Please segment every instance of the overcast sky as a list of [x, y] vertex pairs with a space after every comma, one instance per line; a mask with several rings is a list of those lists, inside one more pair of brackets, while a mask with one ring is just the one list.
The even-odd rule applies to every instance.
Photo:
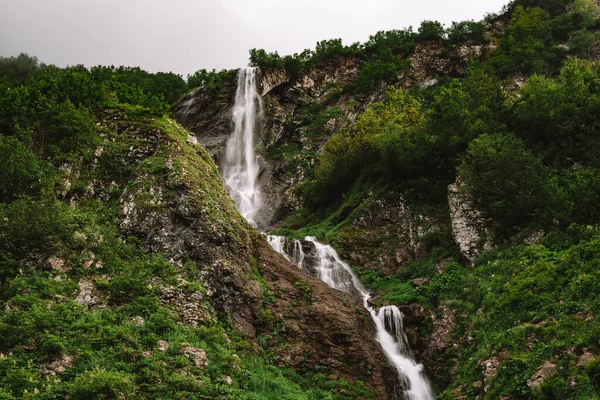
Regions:
[[36, 56], [42, 61], [61, 66], [79, 64], [91, 66], [100, 64], [138, 66], [150, 71], [172, 71], [185, 76], [201, 68], [211, 69], [236, 68], [247, 64], [249, 48], [260, 48], [286, 55], [314, 47], [317, 41], [325, 39], [342, 38], [344, 43], [363, 42], [377, 31], [419, 26], [422, 20], [438, 20], [445, 23], [470, 19], [480, 20], [485, 13], [499, 11], [508, 0], [204, 0], [0, 0], [0, 56], [13, 56], [23, 52]]

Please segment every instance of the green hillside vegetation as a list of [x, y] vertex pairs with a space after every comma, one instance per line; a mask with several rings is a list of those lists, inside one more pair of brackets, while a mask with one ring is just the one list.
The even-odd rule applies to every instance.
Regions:
[[[312, 68], [315, 59], [353, 57], [361, 61], [361, 69], [355, 81], [339, 90], [357, 100], [397, 81], [417, 43], [434, 40], [449, 49], [467, 41], [483, 43], [487, 27], [497, 22], [505, 25], [502, 35], [492, 39], [495, 49], [481, 59], [471, 62], [465, 75], [456, 77], [439, 76], [437, 85], [427, 88], [398, 89], [391, 84], [382, 100], [368, 106], [353, 125], [327, 138], [309, 175], [295, 191], [303, 200], [304, 207], [286, 220], [278, 233], [299, 237], [310, 234], [339, 247], [355, 231], [352, 224], [375, 194], [403, 193], [414, 213], [447, 214], [447, 186], [459, 179], [462, 191], [470, 194], [488, 222], [490, 238], [497, 249], [481, 255], [473, 267], [461, 259], [446, 227], [424, 239], [428, 255], [424, 260], [412, 262], [391, 275], [354, 265], [365, 283], [379, 294], [379, 301], [400, 304], [418, 302], [433, 309], [443, 304], [452, 306], [460, 320], [451, 340], [458, 346], [437, 358], [440, 398], [496, 398], [599, 399], [598, 368], [600, 348], [596, 294], [599, 288], [597, 264], [600, 254], [597, 244], [600, 210], [599, 118], [600, 66], [590, 53], [591, 45], [599, 41], [598, 7], [594, 1], [516, 1], [505, 7], [501, 13], [488, 15], [484, 21], [455, 23], [449, 28], [425, 20], [416, 33], [412, 29], [377, 33], [365, 44], [324, 47], [322, 42], [315, 51], [283, 58], [255, 50], [250, 55], [251, 64], [287, 68], [292, 60], [304, 70]], [[526, 383], [546, 360], [556, 364], [558, 373], [534, 391]], [[485, 361], [499, 355], [499, 370], [483, 389]], [[434, 268], [440, 259], [455, 259], [444, 273], [438, 274]], [[408, 284], [413, 278], [429, 278], [429, 286], [415, 287]], [[525, 244], [530, 235], [541, 232], [542, 238], [535, 244]], [[589, 351], [597, 358], [578, 363], [579, 356]], [[515, 77], [527, 77], [523, 87], [512, 87]], [[369, 236], [376, 255], [381, 241]], [[421, 336], [427, 336], [429, 327], [423, 322]]]
[[[465, 21], [446, 26], [426, 20], [419, 27], [375, 33], [366, 43], [346, 46], [338, 39], [321, 41], [315, 49], [284, 57], [257, 48], [250, 51], [250, 65], [285, 69], [293, 82], [320, 65], [345, 57], [359, 60], [360, 71], [349, 85], [329, 88], [326, 100], [303, 107], [304, 120], [286, 130], [279, 149], [266, 149], [274, 160], [304, 151], [297, 143], [296, 128], [303, 127], [316, 145], [309, 150], [316, 160], [296, 190], [303, 207], [285, 221], [279, 232], [299, 237], [309, 234], [337, 246], [352, 233], [352, 222], [375, 194], [402, 194], [415, 214], [446, 215], [439, 230], [423, 238], [427, 255], [390, 274], [355, 266], [365, 284], [377, 293], [376, 302], [399, 304], [418, 302], [432, 311], [444, 304], [456, 311], [458, 326], [452, 333], [453, 347], [435, 356], [438, 398], [451, 398], [578, 399], [600, 399], [600, 304], [597, 293], [600, 286], [600, 69], [593, 47], [600, 40], [597, 4], [591, 0], [517, 0], [479, 22]], [[140, 238], [123, 235], [117, 224], [120, 197], [126, 189], [146, 183], [132, 178], [143, 175], [149, 180], [164, 178], [168, 156], [200, 173], [210, 201], [218, 170], [204, 149], [186, 144], [186, 132], [165, 116], [171, 105], [192, 89], [206, 86], [218, 94], [232, 71], [198, 71], [185, 79], [173, 73], [149, 73], [138, 68], [75, 66], [60, 69], [24, 55], [0, 59], [0, 309], [0, 399], [124, 398], [255, 399], [338, 399], [374, 397], [363, 384], [329, 379], [320, 370], [302, 374], [276, 366], [268, 350], [247, 341], [204, 299], [208, 322], [197, 327], [182, 325], [160, 298], [159, 281], [200, 297], [207, 292], [193, 266], [176, 264], [163, 254], [150, 252]], [[419, 45], [436, 44], [447, 54], [467, 42], [493, 46], [483, 59], [471, 61], [464, 75], [440, 76], [432, 87], [397, 88], [399, 77], [411, 67], [410, 57]], [[470, 194], [488, 222], [493, 250], [482, 253], [472, 266], [460, 256], [448, 225], [447, 186], [458, 180], [461, 191]], [[344, 94], [357, 106], [378, 93], [377, 100], [364, 108], [351, 126], [327, 136], [322, 127], [341, 112], [331, 105]], [[128, 160], [130, 149], [152, 143], [155, 134], [166, 147], [179, 149], [133, 166]], [[82, 280], [93, 280], [101, 306], [90, 309], [74, 301]], [[546, 360], [556, 364], [556, 373], [534, 391], [527, 383]], [[200, 367], [182, 353], [184, 347], [204, 348], [209, 364]], [[493, 358], [499, 363], [495, 376], [486, 379], [484, 363]], [[432, 331], [429, 317], [418, 328], [423, 338]], [[415, 278], [428, 278], [430, 285], [415, 287], [408, 283]], [[444, 273], [436, 273], [436, 263], [450, 259]], [[70, 364], [66, 371], [52, 373], [58, 361]], [[164, 352], [157, 349], [161, 339], [171, 344]], [[374, 255], [382, 241], [371, 237]], [[523, 87], [514, 86], [515, 78], [527, 78]], [[102, 196], [94, 196], [94, 185], [102, 186]], [[490, 34], [494, 26], [502, 26], [501, 34]], [[144, 206], [160, 208], [149, 200]]]
[[[124, 190], [164, 179], [167, 159], [190, 176], [214, 202], [219, 200], [214, 190], [223, 191], [215, 165], [203, 148], [186, 144], [187, 132], [164, 115], [171, 104], [187, 91], [187, 83], [175, 74], [151, 74], [137, 68], [81, 67], [58, 68], [41, 64], [34, 58], [24, 55], [0, 60], [0, 225], [0, 399], [77, 399], [323, 399], [372, 398], [372, 393], [362, 384], [328, 379], [319, 371], [303, 374], [275, 367], [269, 352], [252, 344], [233, 328], [229, 319], [217, 314], [204, 295], [206, 290], [193, 263], [179, 265], [163, 254], [150, 252], [140, 238], [123, 235], [118, 226], [119, 200]], [[182, 325], [179, 315], [161, 299], [161, 285], [169, 285], [187, 296], [200, 296], [207, 317], [199, 326]], [[132, 161], [131, 149], [142, 148], [160, 142], [160, 150], [140, 164]], [[82, 282], [93, 282], [92, 308], [75, 301]], [[186, 355], [185, 347], [204, 349], [209, 364], [202, 366]], [[160, 209], [150, 198], [145, 206]], [[161, 340], [169, 343], [168, 348], [159, 349]]]

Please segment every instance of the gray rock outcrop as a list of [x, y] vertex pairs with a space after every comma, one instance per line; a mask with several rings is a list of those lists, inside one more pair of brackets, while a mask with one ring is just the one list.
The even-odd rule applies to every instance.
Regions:
[[480, 211], [476, 209], [472, 199], [467, 192], [461, 190], [460, 184], [455, 183], [448, 186], [448, 202], [451, 216], [451, 220], [453, 235], [462, 255], [469, 263], [473, 264], [482, 250], [490, 250], [492, 247], [485, 219]]

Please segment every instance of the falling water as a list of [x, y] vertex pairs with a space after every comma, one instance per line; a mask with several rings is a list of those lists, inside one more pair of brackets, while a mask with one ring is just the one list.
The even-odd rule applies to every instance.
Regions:
[[254, 133], [257, 128], [262, 116], [262, 100], [257, 89], [257, 69], [248, 67], [239, 70], [237, 78], [237, 86], [233, 111], [233, 132], [226, 144], [226, 153], [222, 165], [222, 172], [224, 181], [240, 213], [252, 226], [257, 227], [257, 215], [262, 205], [261, 194], [257, 182], [259, 167], [255, 153]]
[[[275, 251], [283, 255], [286, 259], [294, 264], [300, 268], [303, 268], [306, 255], [302, 246], [302, 242], [298, 240], [292, 240], [282, 236], [270, 235], [267, 237], [268, 241]], [[290, 248], [290, 242], [292, 245]]]
[[[434, 398], [431, 388], [422, 370], [422, 365], [416, 363], [413, 359], [403, 327], [403, 316], [400, 310], [395, 306], [386, 306], [376, 310], [369, 303], [370, 295], [351, 268], [344, 262], [340, 258], [333, 248], [319, 242], [314, 237], [306, 237], [305, 242], [313, 243], [316, 253], [316, 268], [319, 278], [335, 289], [347, 292], [357, 291], [362, 297], [363, 305], [369, 312], [377, 328], [377, 339], [381, 345], [387, 357], [397, 369], [400, 378], [407, 386], [406, 397], [412, 400], [430, 400]], [[304, 254], [301, 241], [278, 236], [268, 236], [268, 241], [274, 249], [296, 264], [298, 259], [304, 260]], [[297, 248], [303, 252], [300, 259]]]
[[[237, 86], [233, 111], [233, 132], [226, 145], [226, 153], [222, 165], [223, 178], [239, 211], [254, 227], [258, 226], [257, 218], [262, 205], [260, 189], [257, 182], [259, 173], [259, 167], [255, 153], [254, 133], [258, 126], [262, 117], [262, 101], [257, 90], [257, 68], [243, 68], [238, 71]], [[315, 238], [307, 237], [304, 243], [310, 244], [314, 249], [314, 268], [320, 279], [335, 289], [347, 292], [356, 292], [361, 295], [364, 307], [368, 310], [377, 328], [377, 337], [386, 355], [396, 368], [401, 378], [408, 388], [406, 395], [410, 400], [433, 400], [432, 390], [422, 372], [422, 365], [413, 362], [402, 324], [402, 313], [394, 306], [386, 306], [376, 311], [369, 303], [370, 295], [360, 282], [349, 266], [341, 260], [333, 248], [318, 242]], [[306, 255], [301, 241], [295, 240], [291, 241], [279, 236], [269, 236], [269, 241], [274, 249], [301, 268], [305, 268]]]

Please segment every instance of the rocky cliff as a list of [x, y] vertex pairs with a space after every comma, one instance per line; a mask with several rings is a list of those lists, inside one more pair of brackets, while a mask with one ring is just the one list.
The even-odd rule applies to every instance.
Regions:
[[[261, 224], [267, 228], [278, 224], [301, 207], [293, 189], [312, 170], [316, 155], [328, 138], [352, 124], [358, 114], [383, 96], [384, 87], [366, 96], [357, 96], [341, 89], [350, 85], [357, 76], [362, 61], [347, 57], [340, 57], [328, 61], [293, 81], [283, 70], [263, 69], [259, 85], [264, 104], [264, 122], [257, 139], [261, 160], [260, 184], [266, 204]], [[345, 221], [336, 230], [334, 241], [342, 256], [356, 266], [392, 277], [412, 262], [429, 259], [428, 237], [448, 237], [450, 231], [450, 213], [442, 209], [433, 213], [412, 207], [398, 193], [379, 193], [364, 197], [339, 217], [338, 222]], [[235, 88], [235, 75], [231, 74], [218, 95], [213, 89], [199, 88], [185, 97], [174, 107], [173, 117], [192, 133], [211, 155], [218, 165], [222, 159], [224, 146], [231, 129], [231, 110]], [[397, 85], [406, 88], [416, 85], [427, 87], [435, 83], [438, 75], [459, 75], [464, 72], [467, 61], [481, 56], [489, 50], [486, 46], [471, 44], [460, 46], [451, 55], [444, 55], [439, 43], [419, 43], [412, 57], [412, 68], [400, 76]], [[332, 336], [325, 341], [340, 353], [337, 358], [323, 358], [318, 348], [296, 339], [307, 334], [305, 325], [315, 316], [306, 316], [289, 321], [282, 317], [281, 305], [275, 302], [273, 318], [266, 326], [280, 326], [280, 335], [298, 344], [290, 344], [281, 354], [286, 363], [299, 367], [305, 363], [314, 364], [317, 359], [334, 369], [343, 368], [340, 357], [351, 349], [356, 350], [363, 338], [357, 341], [352, 334], [345, 334], [343, 338]], [[446, 351], [450, 327], [444, 326], [446, 309], [441, 309], [442, 319], [438, 323], [437, 310], [427, 312], [415, 302], [404, 308], [410, 339], [417, 353], [434, 362], [433, 347]], [[345, 320], [338, 309], [318, 306], [310, 309], [328, 315], [325, 321]], [[324, 300], [327, 290], [313, 290], [312, 297], [320, 304], [335, 304]], [[436, 259], [440, 273], [449, 261], [447, 256], [441, 255]], [[423, 332], [422, 322], [426, 318], [434, 321], [433, 331]], [[392, 296], [384, 296], [378, 301], [384, 304], [392, 300]], [[355, 328], [337, 329], [354, 332]], [[310, 286], [320, 285], [310, 279]], [[366, 365], [364, 360], [358, 364]]]
[[[133, 139], [147, 141], [147, 145], [134, 149], [133, 168], [137, 171], [119, 198], [119, 222], [122, 232], [139, 236], [151, 251], [164, 254], [177, 265], [196, 269], [210, 305], [224, 321], [231, 318], [234, 327], [256, 344], [257, 336], [266, 337], [265, 349], [270, 349], [280, 364], [305, 371], [321, 368], [333, 377], [359, 380], [372, 387], [379, 398], [396, 398], [394, 375], [388, 373], [386, 360], [373, 337], [371, 321], [360, 309], [358, 301], [328, 288], [324, 283], [309, 277], [272, 250], [262, 235], [252, 229], [236, 211], [221, 182], [221, 178], [209, 156], [190, 133], [173, 121], [167, 120], [158, 129], [137, 131]], [[164, 286], [165, 296], [162, 301], [180, 303], [183, 320], [201, 323], [209, 311], [194, 303], [194, 297], [182, 296]], [[133, 131], [127, 115], [118, 113], [107, 120], [107, 128], [122, 134]], [[184, 274], [177, 279], [190, 279]], [[161, 171], [152, 173], [147, 168]]]

